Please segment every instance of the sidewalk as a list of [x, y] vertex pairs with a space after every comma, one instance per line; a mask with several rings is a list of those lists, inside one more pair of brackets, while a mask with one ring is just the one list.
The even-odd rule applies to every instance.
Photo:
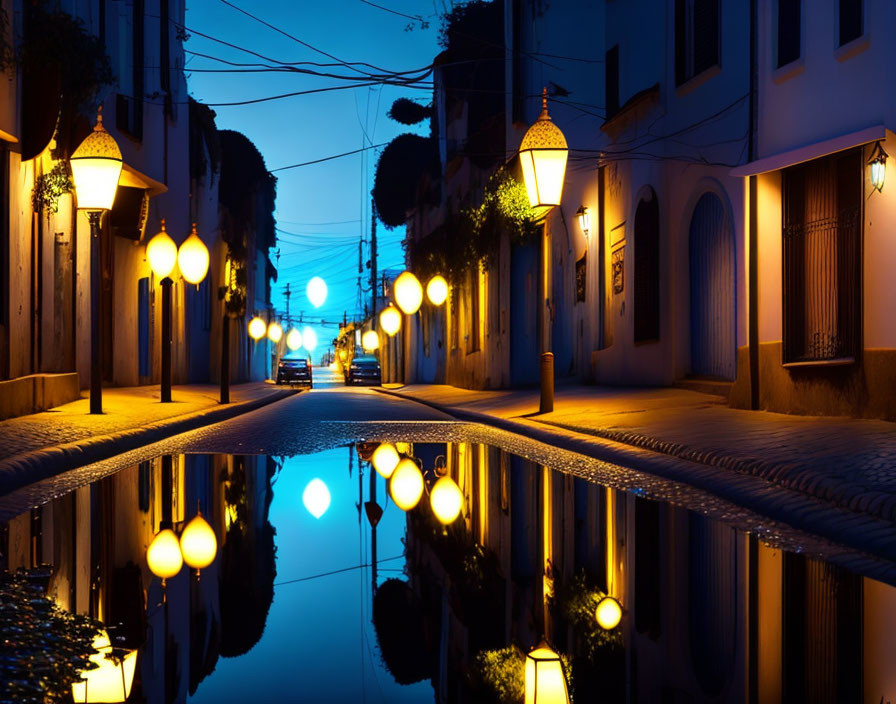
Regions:
[[103, 415], [90, 415], [88, 397], [43, 412], [0, 421], [0, 496], [32, 482], [81, 466], [107, 458], [166, 437], [231, 418], [292, 395], [296, 391], [261, 382], [232, 385], [230, 404], [220, 405], [218, 385], [186, 385], [173, 387], [171, 403], [159, 403], [160, 390], [158, 385], [103, 389]]
[[[552, 430], [576, 439], [590, 438], [611, 448], [618, 443], [722, 470], [733, 480], [730, 473], [762, 479], [770, 502], [777, 500], [778, 494], [767, 490], [782, 487], [839, 508], [892, 524], [896, 519], [896, 424], [884, 421], [831, 417], [806, 417], [729, 408], [720, 397], [677, 388], [629, 388], [557, 385], [553, 413], [539, 414], [539, 390], [473, 391], [442, 385], [387, 385], [385, 391], [432, 405], [461, 418], [494, 424], [523, 433], [528, 429]], [[896, 551], [896, 530], [891, 541]]]

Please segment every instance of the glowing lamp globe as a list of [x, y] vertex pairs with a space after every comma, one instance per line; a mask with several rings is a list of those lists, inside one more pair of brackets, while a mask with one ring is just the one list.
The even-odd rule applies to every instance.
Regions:
[[395, 447], [392, 443], [384, 442], [379, 445], [374, 451], [371, 460], [375, 469], [383, 478], [388, 479], [391, 477], [400, 460], [400, 456]]
[[570, 704], [565, 675], [560, 657], [542, 640], [540, 644], [534, 648], [527, 654], [525, 664], [525, 704]]
[[191, 233], [187, 239], [183, 242], [178, 250], [177, 259], [178, 266], [183, 277], [189, 283], [198, 285], [206, 276], [209, 266], [209, 251], [197, 232], [196, 223], [193, 223]]
[[211, 526], [201, 514], [197, 514], [184, 529], [180, 538], [180, 547], [184, 562], [190, 567], [197, 570], [207, 567], [214, 561], [217, 550], [217, 542], [215, 533]]
[[267, 331], [267, 325], [261, 317], [255, 316], [250, 321], [248, 325], [248, 333], [251, 338], [257, 341], [264, 337]]
[[339, 357], [340, 361], [344, 361], [343, 362], [347, 360], [347, 351], [343, 349], [342, 349], [340, 350], [339, 351]]
[[168, 277], [173, 271], [177, 262], [178, 250], [174, 240], [166, 233], [164, 218], [161, 222], [161, 230], [146, 244], [146, 257], [154, 274], [160, 279]]
[[406, 314], [415, 314], [419, 309], [423, 300], [423, 290], [419, 281], [415, 275], [408, 271], [403, 271], [396, 279], [393, 284], [393, 291], [396, 302], [399, 308]]
[[460, 514], [463, 504], [463, 494], [454, 480], [448, 476], [443, 476], [436, 481], [430, 493], [430, 503], [435, 516], [444, 526], [453, 522]]
[[622, 610], [618, 601], [614, 598], [610, 596], [606, 596], [599, 601], [595, 611], [595, 616], [599, 626], [605, 630], [613, 630], [620, 623], [622, 616]]
[[361, 342], [365, 351], [371, 352], [375, 350], [379, 347], [379, 337], [375, 330], [367, 330], [362, 336]]
[[302, 498], [304, 506], [314, 518], [319, 519], [329, 508], [331, 501], [331, 496], [328, 488], [324, 482], [319, 478], [315, 478], [310, 481], [304, 490]]
[[393, 336], [401, 329], [401, 314], [398, 309], [390, 305], [380, 313], [379, 318], [380, 326], [389, 336]]
[[872, 185], [878, 192], [882, 191], [885, 182], [887, 154], [884, 150], [880, 142], [877, 142], [872, 152], [869, 162], [871, 173], [871, 181]]
[[267, 335], [269, 340], [275, 344], [279, 343], [283, 336], [283, 330], [281, 325], [277, 321], [272, 321], [269, 325], [267, 329]]
[[428, 283], [426, 289], [427, 296], [432, 304], [439, 306], [443, 304], [447, 299], [449, 291], [448, 284], [444, 277], [440, 275], [436, 275], [431, 278]]
[[116, 656], [107, 632], [104, 628], [94, 639], [92, 645], [95, 652], [87, 658], [93, 665], [92, 669], [79, 671], [81, 679], [71, 684], [72, 698], [75, 704], [124, 703], [130, 695], [136, 668], [137, 650], [125, 651], [122, 657]]
[[391, 477], [390, 484], [390, 494], [395, 504], [404, 511], [408, 511], [414, 508], [419, 502], [424, 490], [424, 480], [419, 468], [415, 462], [408, 458], [404, 458], [399, 461]]
[[315, 308], [319, 308], [326, 300], [328, 293], [328, 289], [324, 280], [320, 276], [316, 276], [309, 280], [306, 289], [306, 294], [309, 301]]
[[314, 350], [317, 345], [318, 339], [314, 330], [310, 327], [305, 327], [302, 333], [303, 346], [310, 352]]
[[302, 347], [302, 335], [298, 330], [293, 328], [288, 332], [286, 339], [286, 345], [290, 350], [295, 351]]
[[545, 88], [543, 95], [543, 108], [540, 117], [527, 131], [520, 145], [519, 156], [530, 205], [534, 208], [549, 208], [560, 205], [568, 154], [568, 145], [562, 132], [552, 121], [547, 110], [547, 93]]
[[100, 109], [94, 131], [79, 145], [70, 158], [73, 181], [79, 209], [97, 211], [112, 209], [123, 164], [120, 150], [115, 140], [103, 127], [102, 114]]
[[176, 576], [181, 570], [183, 563], [183, 557], [178, 539], [172, 530], [166, 528], [157, 534], [148, 548], [146, 557], [148, 566], [152, 573], [164, 581], [168, 578]]

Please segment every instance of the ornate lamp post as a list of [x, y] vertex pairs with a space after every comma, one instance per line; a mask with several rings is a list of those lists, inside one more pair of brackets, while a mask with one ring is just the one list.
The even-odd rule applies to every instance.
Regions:
[[102, 333], [100, 324], [101, 298], [99, 242], [102, 214], [112, 209], [123, 164], [120, 150], [115, 140], [103, 127], [100, 106], [94, 131], [79, 146], [71, 156], [70, 161], [79, 210], [86, 210], [90, 228], [90, 293], [91, 337], [90, 414], [102, 414]]
[[547, 102], [547, 93], [546, 88], [543, 93], [543, 103], [541, 115], [525, 134], [520, 146], [519, 155], [531, 208], [549, 209], [560, 204], [568, 154], [568, 145], [562, 132], [552, 121], [548, 113]]

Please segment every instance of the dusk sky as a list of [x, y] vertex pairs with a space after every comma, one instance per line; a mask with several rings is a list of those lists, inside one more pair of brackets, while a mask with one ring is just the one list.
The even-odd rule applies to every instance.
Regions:
[[[283, 0], [237, 5], [288, 34], [290, 38], [244, 14], [222, 0], [192, 0], [185, 19], [190, 37], [186, 44], [188, 83], [192, 96], [216, 110], [218, 128], [241, 131], [253, 141], [278, 179], [276, 213], [280, 249], [279, 276], [271, 297], [276, 310], [285, 310], [285, 284], [292, 288], [291, 313], [313, 312], [305, 294], [306, 283], [315, 275], [323, 276], [329, 287], [329, 298], [314, 317], [330, 321], [364, 311], [357, 287], [359, 237], [370, 238], [370, 196], [378, 150], [372, 150], [325, 162], [281, 171], [276, 169], [385, 143], [404, 131], [428, 131], [428, 124], [408, 128], [385, 117], [395, 98], [409, 97], [428, 105], [431, 99], [427, 75], [424, 90], [386, 85], [344, 88], [356, 82], [274, 71], [246, 71], [247, 66], [231, 66], [215, 59], [244, 64], [264, 63], [260, 58], [199, 35], [191, 29], [281, 62], [335, 63], [332, 59], [299, 43], [298, 39], [345, 62], [362, 61], [390, 71], [408, 71], [428, 66], [439, 50], [437, 42], [441, 1], [388, 0], [385, 10], [359, 0], [335, 0], [325, 3], [297, 3]], [[379, 270], [403, 268], [403, 227], [390, 231], [379, 225]], [[336, 86], [341, 89], [239, 106], [215, 105]], [[335, 335], [336, 328], [317, 328], [320, 352]], [[357, 75], [343, 66], [302, 67], [345, 75]], [[429, 27], [393, 12], [422, 17]], [[366, 286], [369, 274], [365, 268], [362, 283]], [[370, 257], [365, 245], [364, 262]]]

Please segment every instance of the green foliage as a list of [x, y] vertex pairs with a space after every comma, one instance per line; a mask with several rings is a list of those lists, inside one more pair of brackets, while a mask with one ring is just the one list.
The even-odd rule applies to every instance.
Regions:
[[471, 684], [474, 690], [482, 691], [491, 700], [499, 704], [518, 704], [523, 701], [525, 693], [524, 671], [525, 663], [525, 655], [515, 643], [504, 648], [479, 652], [473, 660], [470, 674]]
[[402, 124], [409, 125], [417, 124], [428, 118], [432, 115], [432, 107], [421, 105], [408, 98], [400, 98], [394, 101], [387, 115], [391, 119]]
[[73, 192], [73, 183], [69, 174], [66, 161], [58, 161], [50, 171], [36, 178], [32, 193], [32, 208], [35, 213], [58, 213], [58, 200], [63, 194]]
[[45, 588], [40, 582], [40, 575], [19, 572], [0, 574], [0, 633], [4, 634], [0, 648], [0, 679], [4, 689], [3, 700], [23, 704], [65, 701], [71, 694], [71, 684], [81, 678], [80, 672], [95, 667], [87, 658], [95, 652], [91, 643], [99, 631], [99, 624], [84, 616], [63, 611], [45, 593]]
[[580, 571], [566, 583], [555, 574], [553, 581], [553, 592], [550, 598], [550, 603], [557, 613], [567, 620], [573, 628], [582, 656], [590, 663], [594, 663], [603, 656], [619, 650], [623, 647], [621, 632], [619, 628], [607, 632], [596, 623], [595, 610], [598, 603], [606, 594], [599, 590], [584, 571]]
[[228, 252], [225, 267], [225, 271], [229, 272], [229, 281], [218, 289], [218, 299], [224, 301], [226, 314], [232, 318], [240, 318], [245, 315], [247, 306], [247, 290], [248, 276], [245, 259], [245, 251], [239, 253], [228, 243]]

